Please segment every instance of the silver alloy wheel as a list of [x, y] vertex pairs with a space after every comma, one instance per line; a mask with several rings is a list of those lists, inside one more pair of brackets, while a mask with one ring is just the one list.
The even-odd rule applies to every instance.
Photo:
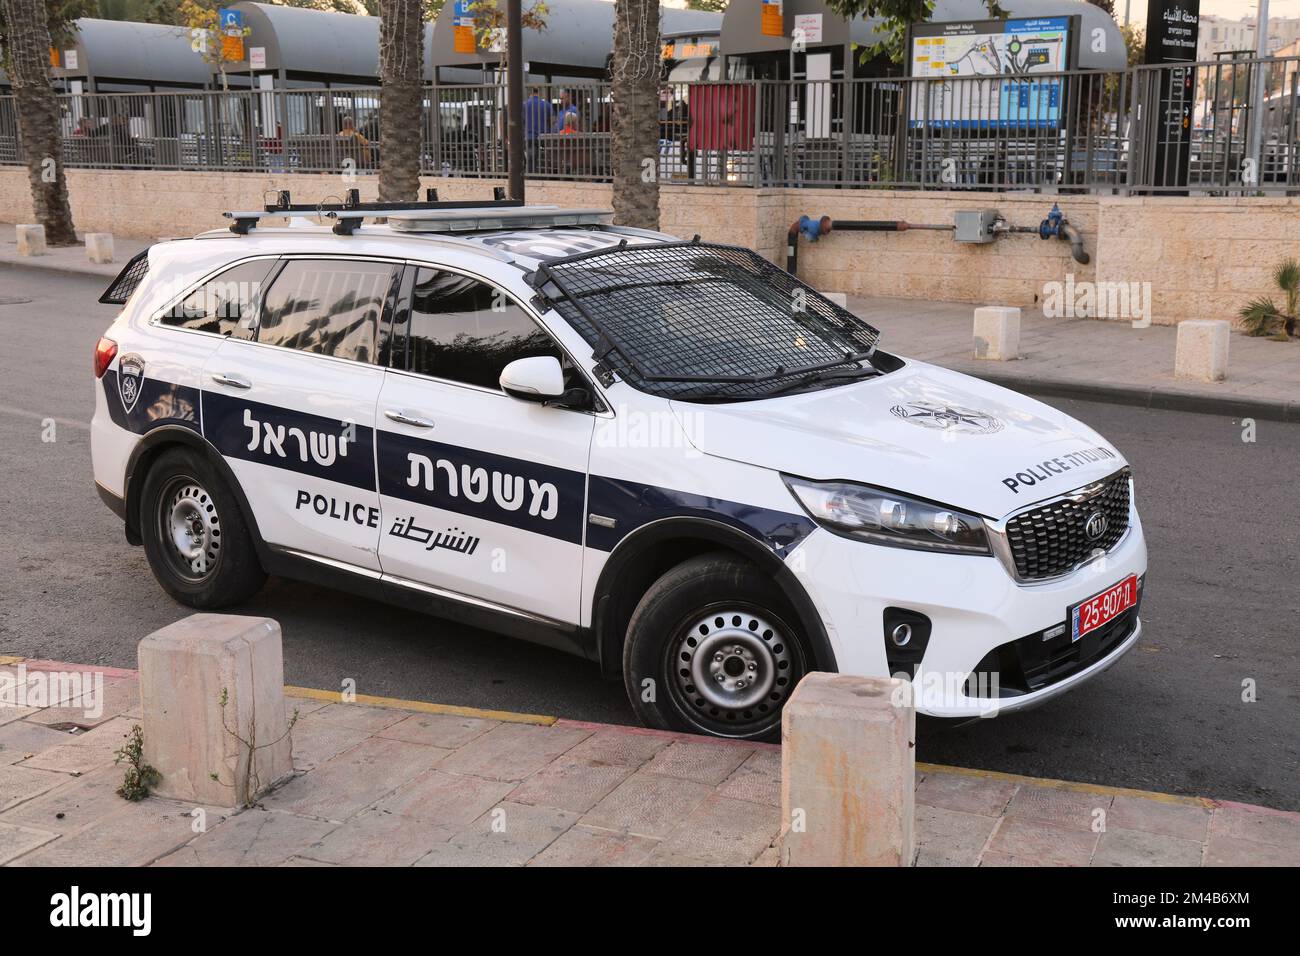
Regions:
[[202, 581], [214, 570], [220, 554], [220, 518], [213, 499], [206, 489], [193, 478], [186, 476], [178, 476], [169, 482], [159, 500], [159, 519], [162, 543], [169, 559], [178, 573], [190, 581]]
[[746, 723], [764, 719], [779, 709], [791, 690], [795, 666], [790, 639], [762, 616], [746, 609], [735, 608], [717, 610], [697, 618], [674, 645], [672, 664], [681, 696], [692, 705], [699, 716], [713, 721]]

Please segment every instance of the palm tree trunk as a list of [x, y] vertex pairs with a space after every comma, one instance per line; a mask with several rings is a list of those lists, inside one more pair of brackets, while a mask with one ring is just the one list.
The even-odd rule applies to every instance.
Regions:
[[389, 202], [418, 200], [422, 141], [423, 27], [423, 5], [421, 0], [380, 0], [380, 78], [381, 82], [379, 199]]
[[49, 52], [51, 45], [45, 4], [39, 0], [0, 0], [5, 16], [12, 85], [14, 89], [23, 153], [27, 164], [36, 220], [45, 226], [46, 242], [53, 247], [77, 244], [68, 197], [61, 146], [59, 104], [49, 76]]
[[615, 0], [616, 11], [612, 71], [613, 88], [612, 147], [614, 221], [618, 224], [655, 230], [659, 228], [658, 140], [659, 124], [659, 89], [661, 62], [659, 0]]

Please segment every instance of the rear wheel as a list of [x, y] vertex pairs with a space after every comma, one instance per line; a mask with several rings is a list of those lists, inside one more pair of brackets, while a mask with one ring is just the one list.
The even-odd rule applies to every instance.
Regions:
[[651, 586], [633, 613], [624, 649], [624, 680], [631, 702], [643, 722], [654, 727], [742, 739], [772, 739], [779, 736], [781, 709], [808, 667], [809, 657], [794, 622], [794, 613], [780, 597], [775, 582], [748, 563], [725, 552], [696, 557], [669, 571]]
[[140, 512], [141, 535], [150, 566], [162, 587], [178, 601], [200, 609], [219, 608], [247, 600], [261, 588], [265, 578], [237, 500], [210, 462], [189, 448], [174, 448], [163, 453], [149, 470], [144, 480]]

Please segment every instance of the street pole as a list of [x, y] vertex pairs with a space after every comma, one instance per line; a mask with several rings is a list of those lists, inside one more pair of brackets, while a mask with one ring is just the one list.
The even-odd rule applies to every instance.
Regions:
[[1126, 0], [1125, 6], [1124, 21], [1123, 25], [1126, 30], [1129, 26], [1130, 20], [1131, 0]]
[[523, 75], [522, 20], [521, 0], [507, 0], [507, 88], [509, 197], [522, 202], [525, 197], [525, 152], [523, 114], [524, 79]]
[[1253, 182], [1244, 185], [1257, 186], [1262, 180], [1261, 160], [1262, 156], [1262, 126], [1264, 107], [1265, 81], [1265, 67], [1264, 60], [1268, 53], [1267, 47], [1269, 6], [1269, 0], [1260, 0], [1256, 28], [1256, 58], [1250, 99], [1249, 152]]

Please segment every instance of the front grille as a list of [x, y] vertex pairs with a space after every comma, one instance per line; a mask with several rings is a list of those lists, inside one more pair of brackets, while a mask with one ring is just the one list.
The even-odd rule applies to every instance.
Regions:
[[965, 694], [974, 697], [1015, 697], [1048, 687], [1090, 666], [1108, 655], [1133, 634], [1138, 619], [1139, 605], [1135, 605], [1120, 615], [1076, 641], [1072, 640], [1068, 626], [1056, 637], [1044, 640], [1044, 630], [994, 648], [980, 662], [965, 683]]
[[[1068, 496], [1012, 517], [1006, 524], [1006, 537], [1018, 576], [1023, 580], [1043, 579], [1067, 573], [1086, 559], [1096, 550], [1109, 551], [1122, 538], [1128, 527], [1130, 500], [1130, 471], [1126, 468], [1099, 484], [1095, 489], [1084, 489], [1073, 497]], [[1098, 537], [1090, 537], [1086, 530], [1090, 517], [1098, 513], [1106, 518], [1106, 528]], [[1086, 492], [1087, 498], [1074, 500]]]

